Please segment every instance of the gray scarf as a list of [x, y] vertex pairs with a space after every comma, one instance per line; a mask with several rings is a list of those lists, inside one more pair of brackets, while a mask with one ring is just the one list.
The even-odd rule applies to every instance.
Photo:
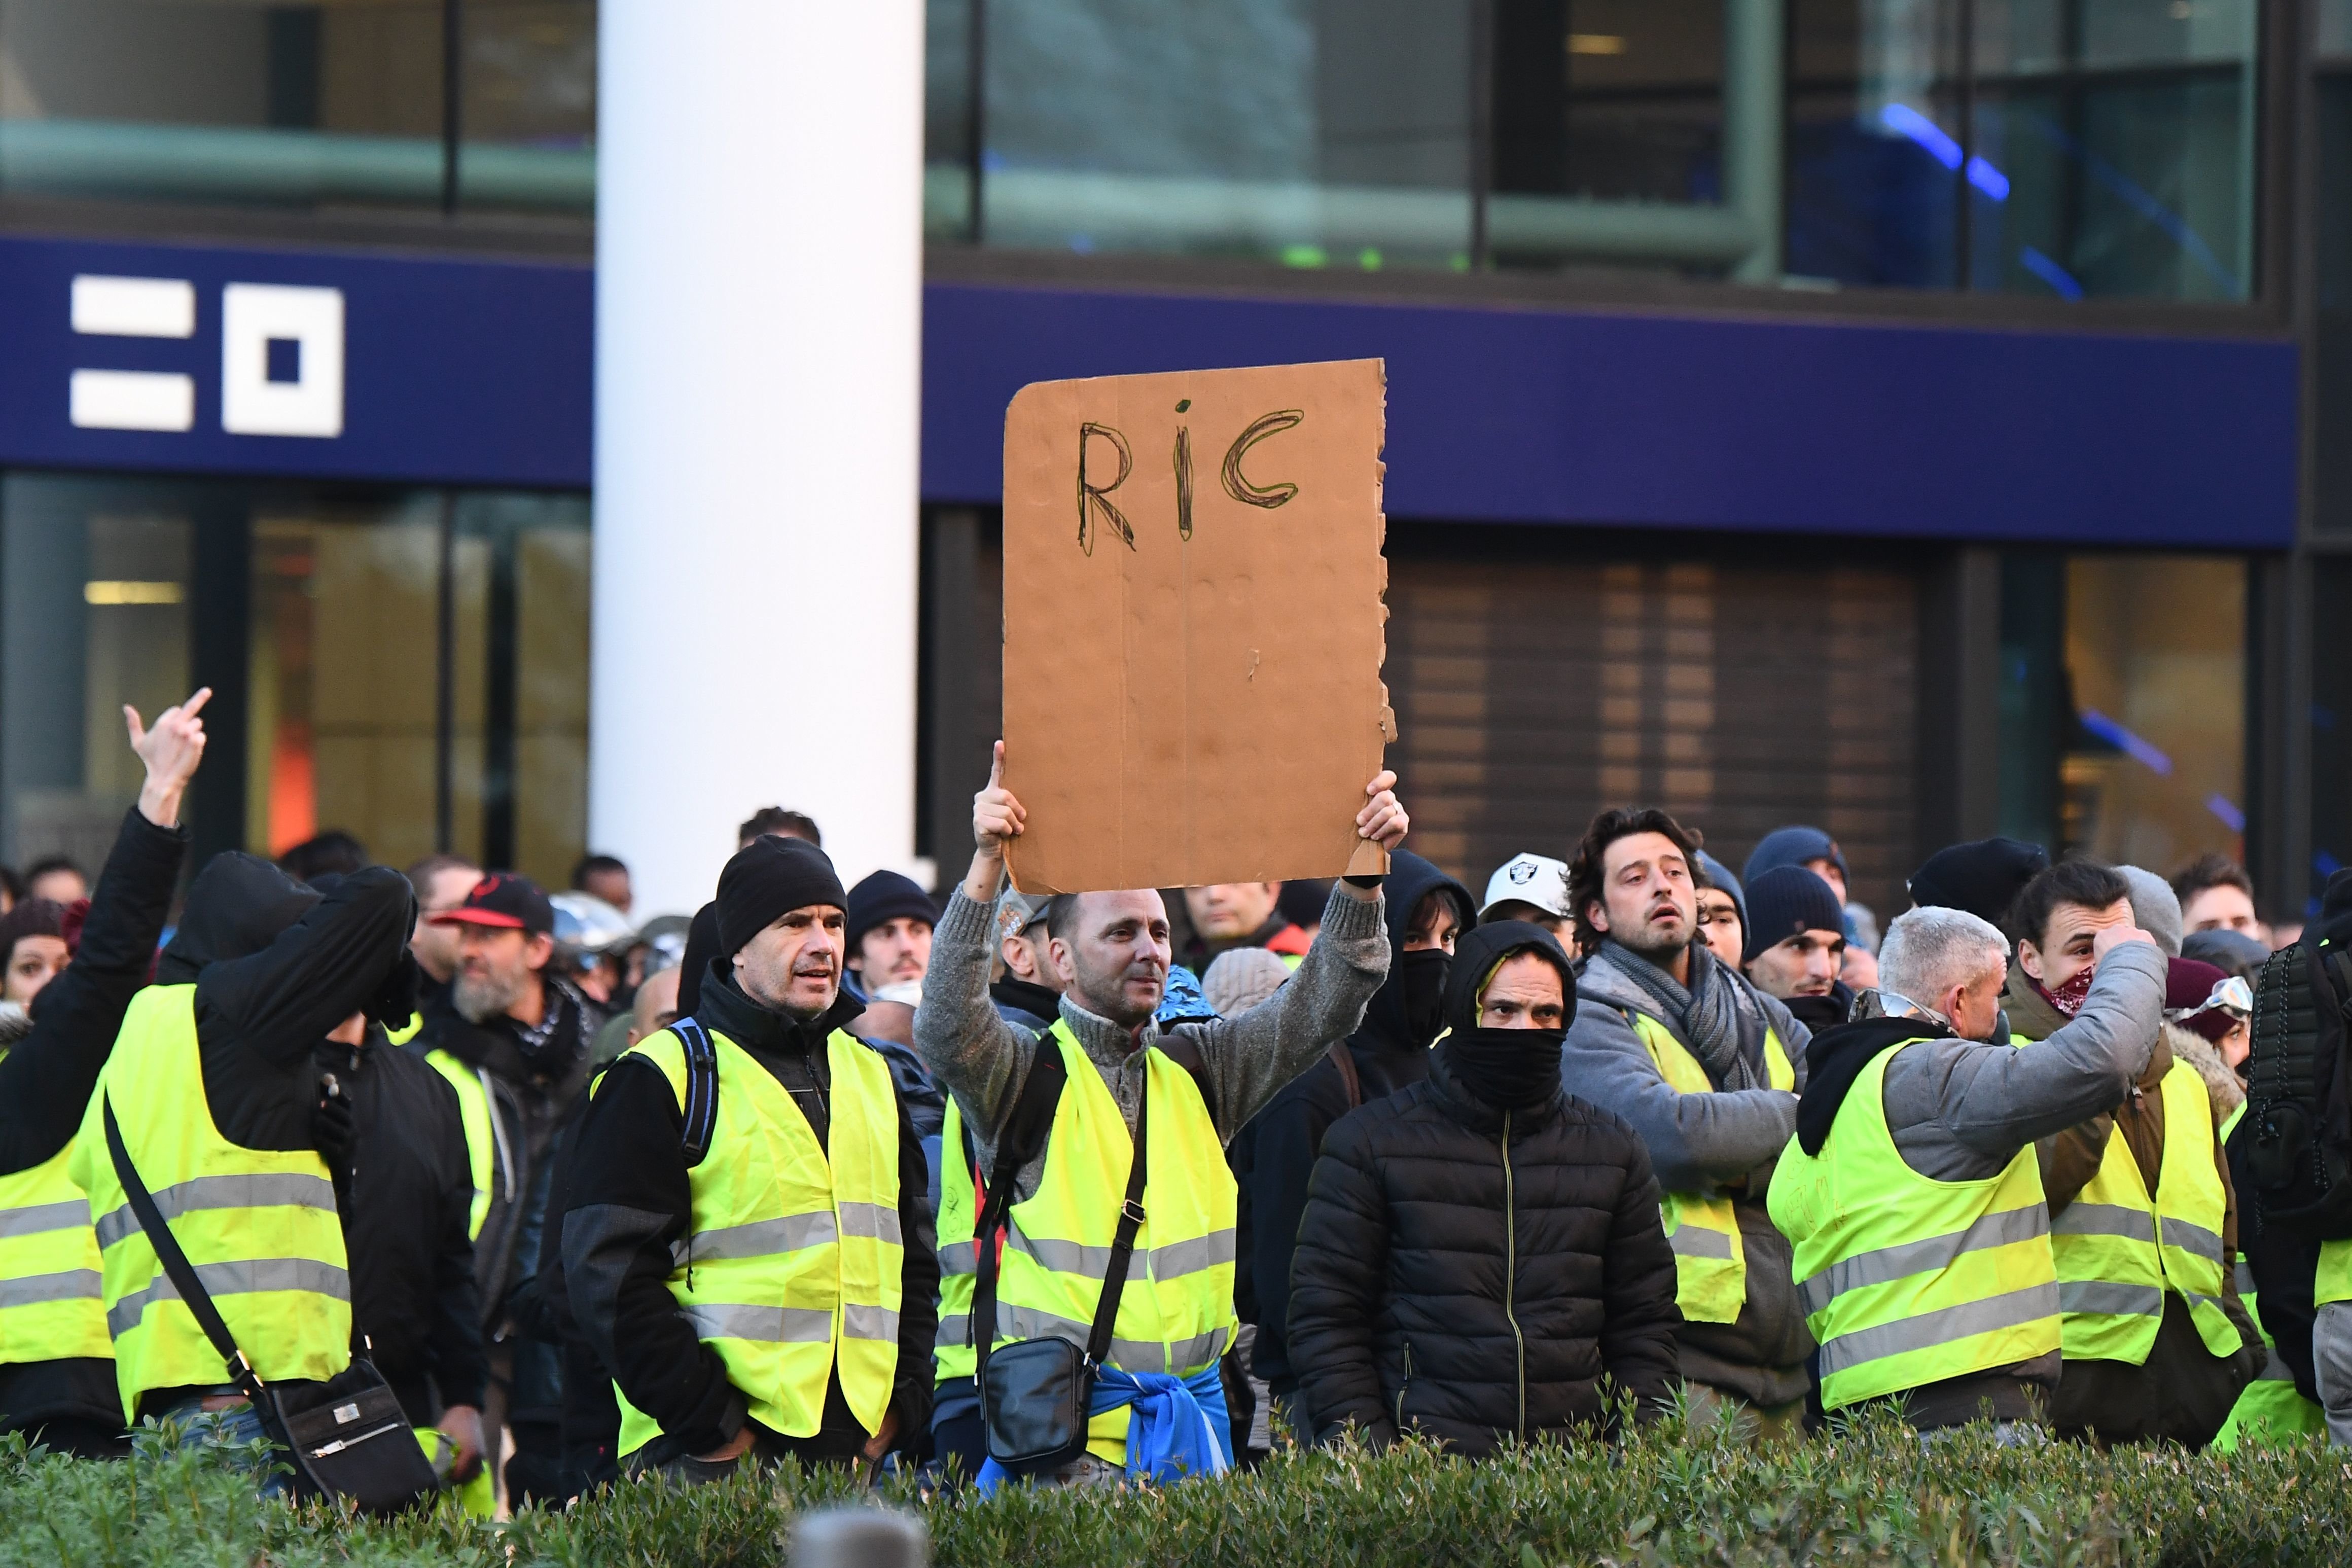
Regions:
[[1695, 942], [1689, 949], [1691, 984], [1687, 989], [1646, 958], [1606, 938], [1599, 955], [1655, 1003], [1660, 1016], [1722, 1090], [1738, 1090], [1761, 1087], [1754, 1065], [1761, 1060], [1764, 1025], [1759, 1010], [1742, 1005], [1741, 981], [1717, 960], [1704, 943]]

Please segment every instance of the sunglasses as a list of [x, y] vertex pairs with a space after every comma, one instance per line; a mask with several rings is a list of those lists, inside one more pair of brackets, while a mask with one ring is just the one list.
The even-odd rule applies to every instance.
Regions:
[[2179, 1022], [2218, 1008], [2235, 1020], [2243, 1021], [2251, 1018], [2253, 1004], [2252, 990], [2248, 981], [2242, 976], [2229, 976], [2215, 984], [2208, 996], [2202, 1003], [2195, 1006], [2166, 1010], [2164, 1016], [2168, 1021]]

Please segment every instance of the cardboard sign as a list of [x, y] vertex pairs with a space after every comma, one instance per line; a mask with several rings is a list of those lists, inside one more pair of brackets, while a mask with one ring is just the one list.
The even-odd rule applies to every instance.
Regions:
[[1385, 870], [1385, 853], [1356, 837], [1355, 818], [1395, 729], [1384, 683], [1383, 362], [1368, 360], [1041, 383], [1023, 388], [1007, 411], [1004, 459], [1004, 781], [1028, 815], [1008, 859], [1017, 887], [1030, 894], [1331, 876]]

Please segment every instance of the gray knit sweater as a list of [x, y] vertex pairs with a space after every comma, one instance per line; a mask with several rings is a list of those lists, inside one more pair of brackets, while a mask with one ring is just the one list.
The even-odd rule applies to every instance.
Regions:
[[[1317, 938], [1297, 971], [1273, 997], [1229, 1019], [1176, 1026], [1171, 1032], [1196, 1047], [1213, 1094], [1217, 1131], [1227, 1142], [1249, 1118], [1355, 1028], [1370, 998], [1384, 979], [1391, 956], [1382, 900], [1361, 900], [1335, 887]], [[915, 1047], [955, 1100], [979, 1147], [983, 1167], [993, 1163], [995, 1140], [1036, 1055], [1038, 1037], [1001, 1019], [986, 988], [994, 949], [994, 907], [971, 900], [958, 889], [940, 920], [914, 1027]], [[1131, 1130], [1141, 1095], [1145, 1046], [1158, 1042], [1162, 1033], [1155, 1023], [1134, 1034], [1064, 996], [1059, 1016], [1101, 1074]], [[1042, 1152], [1014, 1177], [1016, 1199], [1034, 1194], [1045, 1163]]]

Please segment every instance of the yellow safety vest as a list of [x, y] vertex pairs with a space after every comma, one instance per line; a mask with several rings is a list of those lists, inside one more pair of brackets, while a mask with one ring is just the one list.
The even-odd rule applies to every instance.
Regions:
[[127, 1419], [136, 1419], [138, 1397], [150, 1389], [226, 1385], [229, 1370], [181, 1300], [128, 1205], [109, 1154], [100, 1109], [110, 1101], [127, 1151], [239, 1347], [264, 1382], [330, 1379], [349, 1366], [352, 1321], [345, 1243], [329, 1169], [315, 1151], [253, 1151], [232, 1144], [217, 1131], [205, 1096], [189, 984], [148, 987], [135, 997], [70, 1152], [71, 1177], [87, 1192], [102, 1262], [102, 1291]]
[[388, 1041], [394, 1046], [404, 1046], [415, 1038], [422, 1031], [423, 1022], [421, 1012], [413, 1012], [408, 1020], [396, 1027], [387, 1027], [386, 1034]]
[[0, 1363], [15, 1364], [75, 1358], [111, 1358], [113, 1352], [101, 1296], [100, 1255], [88, 1197], [68, 1173], [71, 1141], [41, 1164], [0, 1177]]
[[[754, 1421], [782, 1436], [807, 1437], [819, 1431], [828, 1382], [836, 1365], [845, 1402], [868, 1434], [879, 1430], [889, 1401], [897, 1363], [904, 1247], [899, 1219], [898, 1114], [894, 1083], [882, 1056], [841, 1029], [826, 1044], [831, 1079], [829, 1141], [822, 1143], [788, 1089], [741, 1047], [716, 1030], [707, 1032], [716, 1057], [719, 1093], [709, 1151], [688, 1173], [691, 1205], [688, 1234], [676, 1245], [668, 1289], [698, 1335], [719, 1356]], [[688, 1089], [684, 1043], [673, 1027], [644, 1039], [630, 1050], [665, 1073], [683, 1115]], [[626, 1457], [660, 1434], [659, 1426], [615, 1387], [623, 1416], [618, 1452]]]
[[940, 1157], [943, 1163], [937, 1226], [940, 1285], [939, 1325], [934, 1348], [935, 1380], [939, 1383], [976, 1374], [977, 1351], [972, 1340], [970, 1321], [977, 1283], [977, 1253], [974, 1244], [977, 1202], [973, 1173], [964, 1157], [960, 1105], [950, 1096], [945, 1114]]
[[444, 1049], [427, 1051], [425, 1060], [450, 1084], [457, 1094], [468, 1155], [472, 1194], [469, 1211], [469, 1238], [478, 1240], [491, 1201], [493, 1184], [502, 1173], [511, 1187], [512, 1164], [503, 1157], [501, 1127], [496, 1117], [487, 1070], [468, 1064]]
[[[1128, 1280], [1119, 1300], [1108, 1363], [1129, 1372], [1192, 1375], [1217, 1362], [1238, 1330], [1234, 1303], [1237, 1188], [1211, 1115], [1192, 1075], [1155, 1046], [1144, 1062], [1149, 1125], [1143, 1222], [1137, 1234]], [[1083, 1346], [1088, 1340], [1133, 1157], [1132, 1135], [1106, 1082], [1066, 1025], [1058, 1019], [1039, 1044], [1059, 1048], [1068, 1076], [1057, 1101], [1036, 1192], [1011, 1207], [998, 1286], [996, 1342], [1051, 1336]], [[1088, 1451], [1111, 1464], [1125, 1464], [1130, 1409], [1123, 1406], [1091, 1418]]]
[[2352, 1300], [2352, 1239], [2338, 1239], [2322, 1243], [2315, 1277], [2315, 1307]]
[[2059, 1300], [2045, 1197], [2033, 1145], [2022, 1146], [2001, 1173], [1988, 1179], [1951, 1182], [1923, 1177], [1902, 1158], [1885, 1119], [1882, 1090], [1887, 1064], [1909, 1041], [1888, 1047], [1865, 1067], [1848, 1093], [1818, 1156], [1792, 1138], [1779, 1163], [1767, 1204], [1770, 1217], [1794, 1245], [1793, 1272], [1817, 1342], [1822, 1402], [1828, 1410], [2048, 1354], [2060, 1347]]
[[2217, 1169], [2210, 1096], [2202, 1079], [2185, 1062], [2176, 1061], [2159, 1084], [2166, 1123], [2158, 1193], [2151, 1197], [2126, 1140], [2111, 1129], [2096, 1173], [2051, 1225], [2062, 1311], [2062, 1344], [2065, 1358], [2144, 1364], [2155, 1343], [2168, 1289], [2185, 1299], [2208, 1352], [2219, 1357], [2236, 1353], [2242, 1339], [2221, 1305], [2227, 1195]]
[[[1678, 1304], [1686, 1321], [1734, 1323], [1747, 1298], [1745, 1248], [1731, 1197], [1711, 1193], [1666, 1193], [1660, 1203], [1664, 1228], [1676, 1262]], [[1716, 1092], [1717, 1087], [1699, 1062], [1662, 1021], [1636, 1010], [1626, 1015], [1669, 1088], [1683, 1095]], [[1794, 1070], [1776, 1033], [1768, 1027], [1763, 1048], [1769, 1086], [1793, 1092]]]

